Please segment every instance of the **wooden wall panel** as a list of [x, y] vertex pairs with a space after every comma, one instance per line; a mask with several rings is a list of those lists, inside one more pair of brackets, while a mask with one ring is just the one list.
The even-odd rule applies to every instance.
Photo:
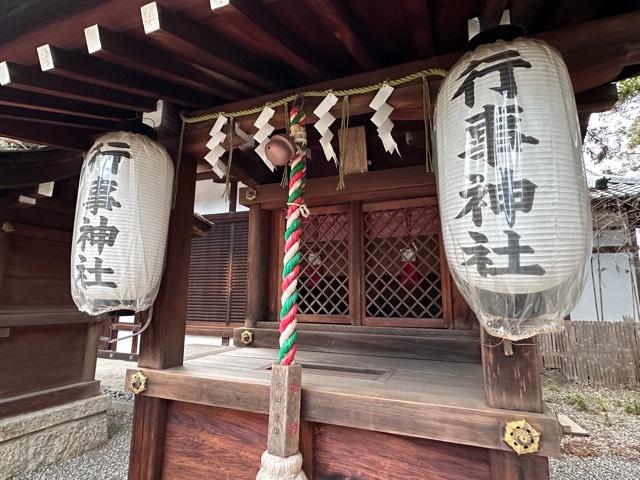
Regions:
[[383, 479], [408, 480], [413, 479], [436, 480], [485, 480], [490, 478], [488, 452], [484, 449], [393, 435], [377, 432], [316, 423], [314, 439], [315, 467], [315, 480], [378, 480]]
[[88, 378], [82, 378], [85, 352], [85, 342], [87, 338], [87, 324], [76, 324], [24, 327], [12, 327], [8, 338], [0, 338], [0, 399], [22, 394], [34, 392], [67, 384], [88, 380]]
[[3, 287], [0, 291], [0, 304], [4, 307], [8, 306], [39, 305], [73, 305], [70, 293], [70, 236], [55, 234], [60, 232], [33, 227], [16, 226], [14, 231], [7, 235], [9, 243], [4, 269], [4, 278]]
[[205, 406], [181, 402], [170, 402], [167, 417], [162, 478], [169, 480], [255, 480], [261, 456], [266, 447], [268, 419], [266, 415]]

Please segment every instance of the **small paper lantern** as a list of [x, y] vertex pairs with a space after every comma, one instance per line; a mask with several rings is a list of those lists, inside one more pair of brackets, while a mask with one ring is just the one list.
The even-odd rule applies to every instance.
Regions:
[[163, 146], [143, 135], [126, 132], [111, 132], [99, 138], [86, 155], [81, 174], [76, 209], [71, 259], [72, 295], [78, 309], [93, 315], [119, 310], [142, 311], [151, 306], [156, 297], [162, 275], [172, 197], [174, 170], [172, 160]]
[[584, 283], [585, 264], [591, 253], [591, 218], [581, 151], [581, 139], [574, 96], [566, 66], [558, 52], [542, 41], [519, 38], [479, 46], [467, 53], [453, 66], [440, 89], [436, 110], [436, 138], [439, 199], [444, 245], [450, 269], [459, 288], [491, 335], [515, 340], [562, 328], [562, 321], [578, 300]]

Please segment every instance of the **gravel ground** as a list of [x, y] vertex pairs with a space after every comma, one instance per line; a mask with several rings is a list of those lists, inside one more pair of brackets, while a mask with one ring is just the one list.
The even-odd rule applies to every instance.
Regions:
[[564, 382], [562, 377], [546, 375], [544, 379], [544, 394], [545, 400], [554, 412], [566, 414], [590, 433], [589, 437], [564, 436], [562, 442], [563, 457], [550, 460], [551, 480], [640, 480], [640, 391], [626, 388], [600, 388]]

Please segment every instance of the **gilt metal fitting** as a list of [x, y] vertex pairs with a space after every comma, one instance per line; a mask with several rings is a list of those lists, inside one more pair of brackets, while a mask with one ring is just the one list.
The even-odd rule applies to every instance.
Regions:
[[137, 372], [133, 374], [130, 378], [129, 385], [131, 391], [136, 395], [137, 395], [145, 391], [147, 387], [147, 381], [148, 377], [141, 371], [137, 371]]
[[247, 346], [251, 344], [253, 341], [253, 334], [250, 330], [246, 329], [240, 334], [240, 339], [243, 345]]
[[504, 440], [518, 455], [535, 453], [539, 451], [540, 433], [531, 426], [526, 420], [522, 419], [517, 421], [507, 422], [505, 429]]

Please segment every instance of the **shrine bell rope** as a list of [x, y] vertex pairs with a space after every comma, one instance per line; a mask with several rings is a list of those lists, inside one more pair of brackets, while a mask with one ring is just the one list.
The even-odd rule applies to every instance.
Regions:
[[274, 107], [283, 106], [301, 97], [324, 97], [331, 93], [338, 97], [342, 97], [354, 95], [374, 92], [378, 90], [386, 84], [394, 87], [432, 76], [446, 77], [447, 72], [445, 69], [432, 68], [423, 70], [395, 79], [388, 80], [365, 86], [336, 90], [332, 89], [318, 90], [311, 90], [299, 92], [274, 101], [268, 102], [261, 106], [230, 112], [215, 112], [198, 115], [181, 112], [181, 118], [183, 122], [187, 124], [198, 123], [216, 119], [221, 116], [232, 118], [236, 118], [259, 113], [266, 107]]
[[283, 260], [282, 287], [283, 292], [281, 299], [279, 352], [277, 362], [282, 365], [290, 365], [294, 360], [296, 352], [295, 342], [297, 335], [296, 328], [297, 324], [296, 317], [298, 306], [297, 302], [298, 294], [297, 284], [300, 271], [300, 239], [302, 232], [300, 216], [308, 216], [308, 212], [303, 195], [304, 178], [306, 174], [306, 159], [307, 139], [304, 125], [305, 115], [301, 108], [296, 104], [289, 112], [289, 130], [296, 147], [296, 154], [290, 163], [290, 176], [289, 174], [286, 226], [284, 237], [285, 241], [285, 248]]

